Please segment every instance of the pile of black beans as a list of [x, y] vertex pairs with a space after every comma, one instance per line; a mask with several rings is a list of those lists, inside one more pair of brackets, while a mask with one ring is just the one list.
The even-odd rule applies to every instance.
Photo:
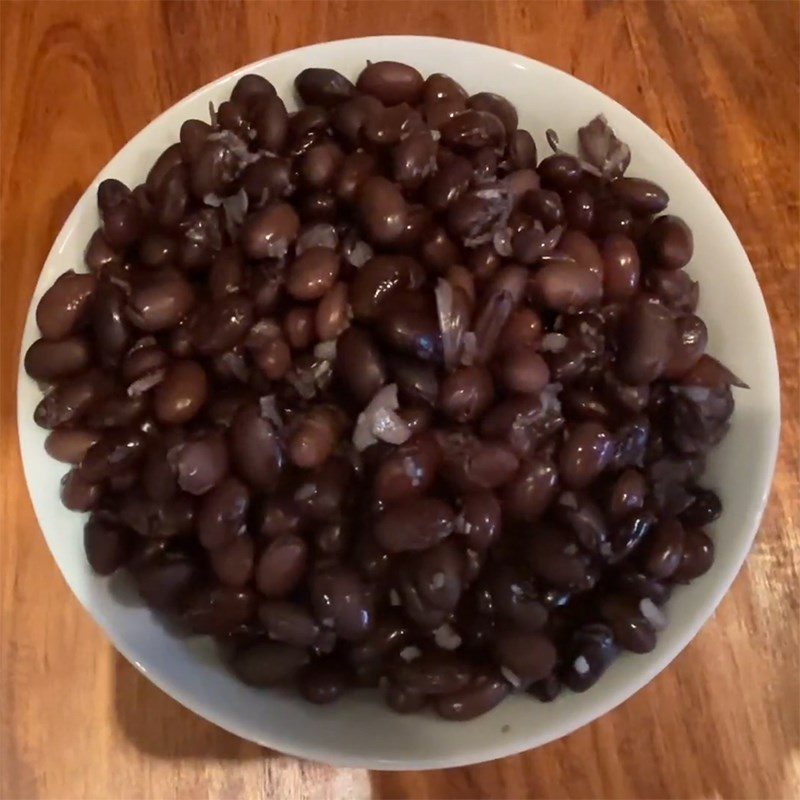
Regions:
[[709, 570], [715, 546], [703, 528], [722, 512], [718, 495], [700, 485], [707, 454], [727, 432], [737, 377], [706, 353], [707, 329], [696, 313], [698, 286], [683, 269], [693, 256], [693, 235], [684, 220], [665, 212], [668, 194], [649, 180], [624, 176], [631, 154], [601, 116], [579, 131], [579, 153], [564, 152], [548, 130], [552, 153], [540, 159], [511, 102], [487, 91], [470, 96], [454, 79], [393, 62], [368, 63], [355, 84], [332, 69], [305, 69], [294, 81], [301, 109], [291, 114], [271, 84], [259, 75], [244, 75], [207, 122], [190, 118], [138, 187], [104, 179], [96, 192], [101, 222], [84, 251], [88, 272], [68, 271], [47, 290], [35, 310], [41, 336], [26, 352], [25, 368], [45, 389], [34, 420], [48, 431], [47, 452], [72, 466], [60, 489], [65, 507], [86, 513], [85, 550], [92, 569], [104, 576], [126, 567], [146, 604], [197, 634], [215, 636], [236, 675], [256, 687], [290, 681], [313, 703], [329, 703], [353, 686], [380, 686], [387, 705], [401, 713], [429, 707], [446, 719], [465, 720], [486, 712], [515, 690], [544, 701], [594, 685], [620, 650], [652, 651], [671, 590]]

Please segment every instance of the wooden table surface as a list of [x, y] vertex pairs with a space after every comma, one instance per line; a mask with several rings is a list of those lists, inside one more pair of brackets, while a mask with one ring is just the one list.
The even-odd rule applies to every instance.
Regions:
[[[800, 700], [798, 696], [798, 344], [798, 3], [431, 2], [97, 3], [2, 1], [2, 314], [2, 441], [0, 445], [0, 606], [2, 626], [0, 677], [0, 798], [308, 798], [727, 797], [800, 797]], [[771, 501], [754, 551], [716, 616], [671, 667], [621, 708], [567, 738], [524, 755], [464, 769], [398, 774], [333, 769], [284, 757], [235, 738], [195, 716], [160, 692], [117, 655], [67, 589], [38, 530], [22, 475], [15, 428], [15, 381], [19, 341], [30, 294], [49, 246], [77, 199], [102, 165], [147, 122], [193, 89], [251, 60], [309, 43], [385, 32], [435, 34], [490, 43], [545, 61], [593, 84], [631, 109], [673, 145], [717, 197], [743, 241], [765, 293], [774, 326], [782, 372], [784, 420], [781, 452]]]

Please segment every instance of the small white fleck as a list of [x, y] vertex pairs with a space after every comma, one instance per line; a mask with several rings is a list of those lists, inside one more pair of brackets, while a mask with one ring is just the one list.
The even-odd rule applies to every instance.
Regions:
[[518, 584], [511, 584], [510, 588], [512, 595], [516, 597], [520, 597], [524, 595], [524, 589]]
[[577, 499], [576, 495], [572, 492], [565, 492], [561, 494], [559, 500], [559, 504], [567, 508], [575, 510], [578, 506]]
[[522, 685], [522, 681], [515, 673], [505, 666], [501, 666], [500, 671], [503, 676], [510, 685], [515, 689], [519, 689]]
[[389, 602], [391, 606], [396, 607], [400, 606], [402, 604], [400, 596], [398, 592], [392, 587], [389, 591]]
[[328, 617], [321, 619], [321, 625], [324, 627], [329, 628], [333, 628], [335, 622], [333, 618]]
[[439, 647], [446, 650], [455, 650], [461, 645], [462, 639], [456, 630], [450, 625], [446, 623], [434, 630], [434, 640]]
[[575, 659], [573, 666], [575, 670], [579, 675], [583, 675], [587, 674], [590, 670], [590, 666], [586, 658], [582, 655]]
[[662, 610], [656, 606], [650, 598], [643, 598], [639, 604], [640, 610], [647, 621], [657, 630], [662, 630], [667, 627], [668, 621]]
[[400, 658], [404, 661], [408, 663], [413, 661], [417, 659], [421, 656], [421, 651], [418, 647], [414, 646], [409, 646], [402, 649], [399, 653]]
[[431, 586], [435, 589], [439, 589], [443, 588], [446, 582], [446, 575], [442, 572], [436, 572], [432, 577], [431, 582]]

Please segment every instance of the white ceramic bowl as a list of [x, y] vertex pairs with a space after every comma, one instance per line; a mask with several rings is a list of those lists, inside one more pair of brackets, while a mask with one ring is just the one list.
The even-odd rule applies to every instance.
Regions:
[[489, 90], [503, 93], [519, 108], [520, 124], [534, 133], [541, 153], [547, 152], [543, 134], [548, 126], [558, 130], [567, 149], [574, 146], [574, 131], [601, 111], [633, 151], [629, 174], [649, 177], [665, 187], [671, 196], [670, 210], [684, 217], [695, 231], [695, 254], [689, 270], [702, 284], [700, 311], [710, 331], [710, 349], [754, 388], [736, 393], [737, 406], [730, 434], [712, 456], [705, 482], [720, 492], [726, 511], [713, 530], [717, 556], [711, 571], [691, 585], [676, 592], [666, 609], [671, 622], [651, 654], [622, 656], [594, 688], [583, 694], [566, 693], [551, 704], [540, 704], [523, 695], [510, 698], [492, 712], [469, 723], [451, 723], [429, 716], [393, 714], [369, 691], [357, 691], [330, 707], [315, 707], [287, 693], [252, 690], [234, 679], [202, 640], [174, 638], [138, 603], [120, 602], [108, 581], [94, 577], [84, 559], [81, 516], [62, 509], [57, 492], [64, 467], [44, 454], [45, 432], [32, 422], [32, 413], [41, 393], [20, 369], [18, 388], [19, 433], [26, 476], [37, 517], [57, 564], [78, 599], [99, 623], [120, 652], [159, 687], [188, 708], [229, 731], [279, 751], [340, 765], [385, 769], [413, 769], [458, 766], [508, 755], [554, 740], [601, 716], [649, 682], [684, 648], [715, 609], [735, 577], [753, 541], [769, 491], [779, 437], [779, 391], [776, 358], [767, 311], [749, 260], [720, 207], [681, 158], [645, 124], [610, 98], [569, 75], [522, 56], [478, 44], [425, 37], [396, 36], [337, 41], [280, 54], [231, 73], [182, 100], [149, 125], [117, 154], [83, 195], [58, 236], [41, 273], [25, 326], [23, 352], [37, 336], [33, 311], [40, 296], [60, 272], [81, 266], [83, 247], [98, 221], [95, 200], [96, 185], [104, 178], [116, 177], [133, 186], [142, 180], [156, 156], [177, 138], [182, 121], [190, 117], [207, 118], [209, 100], [219, 105], [242, 74], [256, 71], [270, 79], [285, 99], [293, 98], [292, 78], [307, 66], [331, 66], [354, 79], [367, 60], [404, 60], [426, 74], [442, 70], [454, 76], [471, 92]]

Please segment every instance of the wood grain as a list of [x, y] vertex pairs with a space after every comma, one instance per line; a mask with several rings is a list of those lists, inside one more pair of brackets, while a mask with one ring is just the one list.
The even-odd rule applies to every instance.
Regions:
[[[2, 220], [0, 516], [1, 522], [0, 798], [151, 798], [764, 797], [800, 797], [800, 698], [798, 690], [798, 550], [800, 543], [798, 460], [798, 239], [798, 8], [797, 2], [686, 2], [664, 3], [504, 2], [24, 3], [2, 2]], [[596, 85], [639, 115], [677, 149], [717, 197], [747, 249], [766, 296], [777, 339], [783, 381], [784, 435], [773, 493], [755, 551], [713, 620], [665, 673], [621, 708], [564, 740], [514, 758], [465, 769], [401, 774], [371, 774], [304, 763], [262, 750], [211, 726], [163, 695], [117, 656], [62, 581], [37, 528], [23, 479], [15, 430], [15, 380], [19, 341], [30, 294], [53, 238], [86, 185], [112, 154], [159, 112], [204, 83], [248, 61], [311, 42], [385, 32], [436, 34], [491, 43], [543, 60]]]

